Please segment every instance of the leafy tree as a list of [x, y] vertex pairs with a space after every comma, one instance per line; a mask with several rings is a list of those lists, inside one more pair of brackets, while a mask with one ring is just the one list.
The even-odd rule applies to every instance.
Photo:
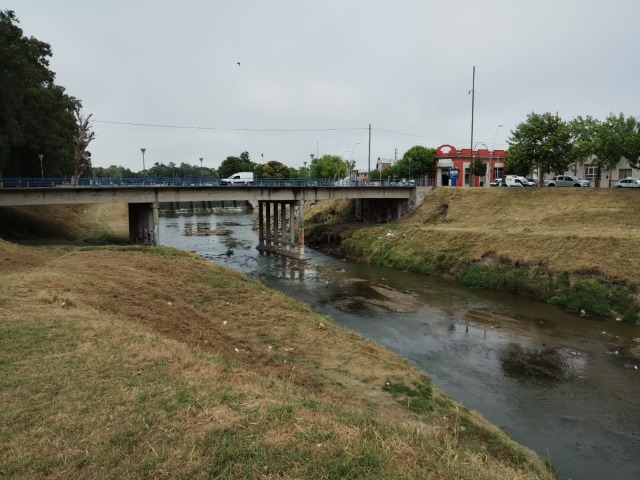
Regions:
[[340, 156], [330, 155], [325, 155], [319, 159], [314, 159], [310, 171], [312, 178], [321, 178], [325, 179], [336, 178], [342, 178], [346, 176], [348, 172], [347, 165], [348, 162], [344, 161]]
[[401, 176], [404, 178], [413, 178], [425, 176], [435, 172], [435, 150], [431, 148], [427, 148], [422, 146], [417, 145], [410, 148], [396, 164], [401, 170]]
[[543, 175], [552, 172], [565, 172], [572, 160], [572, 153], [571, 132], [569, 126], [556, 115], [548, 113], [541, 114], [531, 113], [525, 122], [518, 124], [508, 140], [510, 146], [508, 155], [505, 160], [505, 168], [509, 171], [521, 175], [527, 175], [535, 169], [538, 173], [539, 180], [542, 184]]
[[627, 158], [632, 165], [638, 165], [640, 153], [639, 123], [634, 117], [625, 118], [621, 112], [618, 116], [610, 114], [604, 122], [595, 119], [589, 116], [584, 118], [579, 117], [571, 122], [571, 129], [574, 137], [573, 156], [576, 161], [583, 163], [588, 161], [596, 167], [595, 187], [600, 187], [602, 170], [613, 170], [622, 158]]
[[482, 159], [482, 158], [477, 157], [473, 159], [472, 166], [470, 169], [473, 172], [474, 176], [481, 177], [485, 176], [487, 171], [487, 163], [485, 163]]
[[63, 87], [54, 84], [55, 74], [49, 69], [50, 45], [33, 38], [25, 37], [12, 10], [0, 11], [0, 175], [11, 176], [41, 176], [39, 154], [44, 155], [44, 170], [48, 176], [67, 176], [73, 174], [75, 162], [74, 139], [77, 129], [74, 113], [81, 105], [78, 100], [65, 94]]
[[265, 164], [261, 164], [256, 166], [254, 171], [256, 178], [291, 178], [291, 169], [282, 163], [277, 161], [270, 161]]
[[245, 151], [240, 154], [240, 157], [229, 156], [222, 162], [218, 170], [218, 173], [221, 178], [226, 178], [238, 172], [253, 172], [256, 166], [257, 165], [250, 160], [248, 152]]

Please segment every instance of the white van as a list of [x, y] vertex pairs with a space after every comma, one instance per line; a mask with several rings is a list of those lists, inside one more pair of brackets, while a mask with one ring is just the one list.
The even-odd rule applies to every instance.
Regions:
[[514, 187], [523, 187], [523, 184], [519, 181], [519, 177], [515, 175], [508, 175], [503, 178], [503, 185], [501, 186]]
[[233, 174], [229, 177], [220, 180], [220, 185], [227, 185], [231, 186], [244, 185], [248, 185], [252, 184], [254, 180], [254, 176], [253, 172], [241, 172]]

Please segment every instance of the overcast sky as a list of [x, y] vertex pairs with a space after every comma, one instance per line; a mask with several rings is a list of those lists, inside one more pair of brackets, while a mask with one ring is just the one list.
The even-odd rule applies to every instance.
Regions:
[[146, 148], [146, 168], [156, 163], [183, 162], [217, 168], [226, 157], [248, 151], [252, 160], [260, 164], [273, 159], [298, 168], [313, 155], [333, 154], [356, 160], [358, 169], [368, 169], [369, 131], [372, 124], [371, 169], [378, 158], [393, 159], [415, 144], [434, 148], [446, 143], [467, 149], [471, 143], [472, 70], [475, 65], [474, 143], [483, 142], [489, 147], [504, 148], [511, 130], [530, 113], [558, 112], [564, 120], [587, 114], [603, 120], [610, 112], [640, 116], [640, 36], [638, 32], [639, 0], [226, 0], [102, 0], [0, 0], [0, 8], [14, 10], [26, 35], [49, 43], [53, 50], [51, 69], [57, 74], [56, 82], [82, 101], [85, 114], [91, 114], [96, 138], [89, 148], [94, 166], [122, 165], [136, 171], [142, 170], [141, 148]]

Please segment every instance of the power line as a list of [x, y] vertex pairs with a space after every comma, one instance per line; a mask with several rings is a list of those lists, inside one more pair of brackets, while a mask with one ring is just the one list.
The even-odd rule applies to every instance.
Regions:
[[131, 126], [138, 126], [173, 129], [199, 130], [222, 131], [229, 131], [275, 133], [281, 133], [285, 132], [294, 133], [298, 132], [302, 133], [309, 132], [349, 131], [360, 130], [367, 130], [367, 127], [332, 128], [314, 129], [261, 129], [239, 128], [225, 128], [211, 127], [189, 126], [155, 124], [128, 122], [101, 120], [94, 120], [93, 123], [100, 123], [120, 125]]

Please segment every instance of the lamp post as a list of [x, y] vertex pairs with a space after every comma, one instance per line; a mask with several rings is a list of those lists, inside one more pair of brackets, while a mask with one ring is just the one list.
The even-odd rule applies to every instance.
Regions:
[[471, 139], [470, 143], [471, 149], [471, 160], [469, 182], [469, 186], [472, 187], [474, 178], [474, 169], [473, 144], [474, 122], [474, 110], [475, 88], [475, 66], [473, 66], [472, 84], [472, 88], [469, 92], [472, 96], [471, 122]]
[[43, 159], [44, 155], [43, 154], [39, 154], [38, 156], [40, 161], [41, 169], [41, 178], [43, 181]]
[[203, 161], [203, 157], [200, 157], [199, 160], [201, 165], [200, 176], [200, 183], [202, 186], [203, 174], [202, 169]]
[[307, 161], [303, 161], [305, 174], [305, 178], [309, 177], [308, 176], [307, 165]]
[[[479, 145], [484, 145], [487, 150], [489, 150], [488, 146], [483, 142], [477, 142], [474, 146], [472, 151], [472, 155], [473, 157], [473, 152], [476, 151], [476, 147]], [[475, 171], [475, 161], [473, 167]]]
[[143, 186], [145, 183], [146, 175], [145, 160], [144, 155], [145, 157], [146, 148], [141, 148], [143, 166]]
[[352, 161], [354, 151], [356, 147], [356, 146], [361, 144], [362, 143], [358, 142], [354, 144], [354, 145], [351, 152], [349, 164], [349, 181], [351, 181], [351, 177]]
[[[496, 137], [499, 129], [500, 128], [504, 126], [501, 124], [499, 125], [498, 125], [494, 134], [489, 162], [489, 167], [491, 168], [492, 161], [493, 159], [493, 155]], [[496, 178], [494, 178], [490, 180], [490, 175], [486, 178], [491, 181]], [[493, 176], [493, 170], [491, 170], [491, 176]]]

